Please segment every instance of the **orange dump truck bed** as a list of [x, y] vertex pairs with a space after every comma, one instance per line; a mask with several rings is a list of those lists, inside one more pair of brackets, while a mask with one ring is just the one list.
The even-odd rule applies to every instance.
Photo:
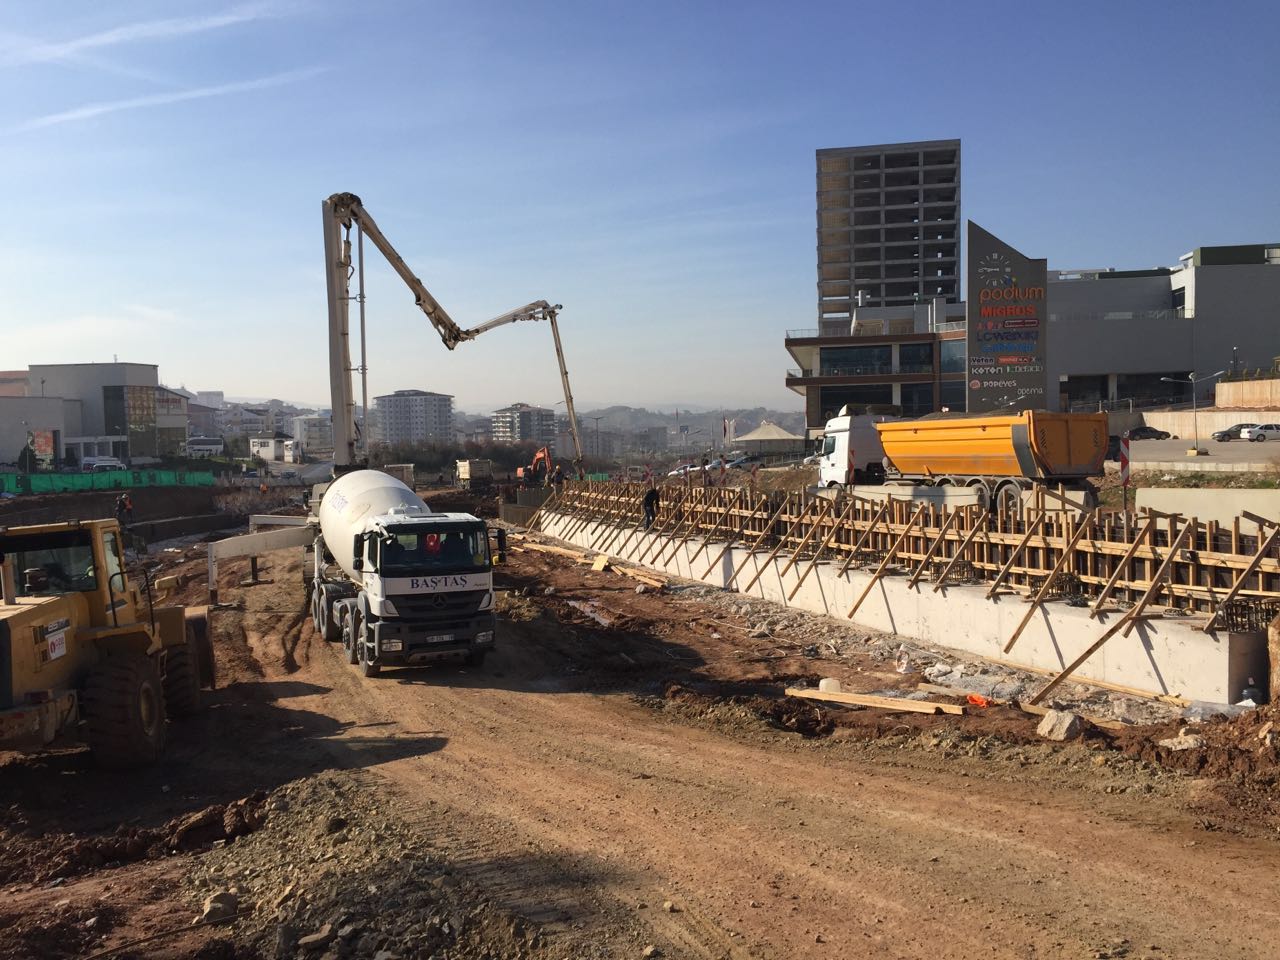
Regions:
[[930, 418], [876, 424], [887, 458], [904, 477], [972, 476], [1021, 477], [1038, 480], [1057, 480], [1101, 475], [1107, 446], [1107, 416], [1101, 413], [1081, 414], [1023, 411], [1019, 413]]

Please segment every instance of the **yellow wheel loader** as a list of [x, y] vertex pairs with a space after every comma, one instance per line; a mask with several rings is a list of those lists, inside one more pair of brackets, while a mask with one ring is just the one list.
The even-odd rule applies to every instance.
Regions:
[[0, 750], [40, 749], [60, 736], [84, 740], [100, 763], [116, 767], [154, 762], [163, 752], [167, 719], [199, 710], [204, 688], [214, 687], [214, 658], [207, 625], [207, 608], [154, 605], [150, 580], [143, 574], [142, 591], [127, 575], [122, 531], [114, 519], [0, 528]]

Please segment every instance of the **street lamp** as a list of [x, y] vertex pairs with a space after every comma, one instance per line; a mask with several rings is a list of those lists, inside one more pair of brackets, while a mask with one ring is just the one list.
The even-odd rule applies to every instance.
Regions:
[[1221, 370], [1206, 377], [1197, 377], [1193, 371], [1186, 379], [1178, 378], [1162, 377], [1161, 382], [1180, 383], [1186, 383], [1191, 385], [1193, 409], [1193, 428], [1195, 436], [1195, 447], [1192, 453], [1197, 456], [1207, 455], [1208, 451], [1200, 446], [1198, 427], [1197, 385], [1202, 382], [1210, 381], [1222, 375], [1226, 370]]
[[584, 417], [584, 419], [592, 419], [595, 423], [595, 448], [594, 453], [597, 458], [601, 457], [599, 441], [599, 422], [607, 417], [604, 416], [596, 416], [592, 417]]

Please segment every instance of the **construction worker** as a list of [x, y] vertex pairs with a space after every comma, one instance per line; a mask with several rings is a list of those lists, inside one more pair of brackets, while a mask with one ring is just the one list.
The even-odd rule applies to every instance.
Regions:
[[651, 486], [644, 496], [642, 503], [644, 515], [644, 527], [646, 530], [651, 527], [656, 518], [656, 513], [660, 503], [661, 496], [657, 486]]
[[701, 463], [702, 477], [702, 485], [708, 488], [711, 484], [711, 473], [709, 467], [709, 462], [708, 458], [704, 456]]
[[557, 463], [549, 478], [549, 482], [554, 488], [559, 493], [565, 480], [561, 465]]

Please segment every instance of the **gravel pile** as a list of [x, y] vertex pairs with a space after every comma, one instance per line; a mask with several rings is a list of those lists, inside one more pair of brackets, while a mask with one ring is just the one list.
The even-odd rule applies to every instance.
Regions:
[[220, 846], [198, 860], [188, 878], [197, 920], [237, 915], [232, 932], [239, 945], [262, 957], [336, 960], [340, 958], [465, 960], [538, 959], [545, 953], [541, 932], [517, 918], [504, 914], [451, 875], [448, 864], [433, 853], [429, 839], [403, 820], [397, 802], [376, 784], [354, 774], [331, 772], [281, 787], [266, 799], [267, 822], [256, 834]]

